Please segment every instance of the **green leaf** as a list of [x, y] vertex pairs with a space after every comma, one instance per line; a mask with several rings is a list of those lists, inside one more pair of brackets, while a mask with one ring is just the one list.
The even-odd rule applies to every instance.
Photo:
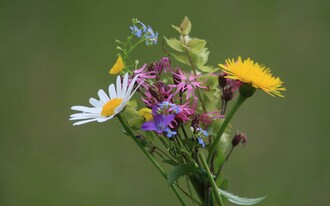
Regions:
[[191, 23], [188, 17], [185, 17], [181, 23], [180, 27], [181, 31], [181, 34], [184, 35], [189, 35], [190, 31], [191, 31], [191, 27], [192, 27]]
[[207, 42], [205, 41], [207, 40], [204, 40], [196, 38], [192, 38], [188, 43], [188, 47], [191, 49], [193, 49], [197, 51], [200, 51], [205, 48]]
[[228, 189], [228, 185], [229, 183], [228, 179], [224, 179], [221, 181], [220, 188], [221, 189], [225, 190]]
[[196, 164], [184, 164], [174, 167], [174, 169], [168, 174], [167, 178], [167, 181], [168, 185], [172, 185], [175, 182], [182, 176], [190, 172], [192, 172], [193, 173], [199, 171], [197, 170], [201, 170], [199, 168], [194, 165]]
[[208, 73], [213, 73], [219, 70], [219, 68], [214, 68], [211, 66], [201, 66], [197, 68], [203, 72]]
[[224, 132], [221, 137], [220, 141], [219, 142], [219, 147], [218, 145], [219, 150], [223, 152], [223, 153], [227, 153], [226, 152], [231, 145], [231, 140], [230, 135]]
[[205, 90], [202, 94], [206, 109], [208, 110], [206, 111], [213, 111], [218, 109], [220, 99], [220, 92], [218, 88], [216, 88], [209, 91], [207, 91]]
[[181, 31], [179, 27], [172, 25], [171, 26], [181, 34]]
[[218, 189], [219, 194], [223, 196], [229, 200], [227, 201], [229, 201], [235, 204], [240, 205], [253, 205], [259, 203], [265, 199], [266, 197], [266, 196], [258, 198], [243, 198], [233, 194], [221, 189]]
[[149, 140], [154, 141], [154, 136], [152, 132], [150, 131], [145, 131], [146, 135], [146, 136]]
[[220, 150], [216, 150], [215, 152], [214, 161], [214, 171], [218, 171], [221, 166], [222, 166], [225, 161], [225, 157], [224, 153]]
[[173, 38], [167, 39], [164, 37], [166, 41], [166, 42], [168, 45], [169, 46], [173, 49], [179, 52], [184, 52], [186, 48], [185, 47], [183, 43], [183, 42], [180, 41], [180, 40]]
[[182, 63], [190, 66], [188, 57], [184, 55], [176, 55], [172, 53], [170, 54], [178, 61]]

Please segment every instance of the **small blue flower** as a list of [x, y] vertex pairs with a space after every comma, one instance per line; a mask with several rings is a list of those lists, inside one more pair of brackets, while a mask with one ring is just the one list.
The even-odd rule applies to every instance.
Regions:
[[136, 19], [133, 19], [133, 26], [130, 26], [130, 28], [132, 32], [135, 36], [139, 38], [143, 38], [146, 42], [147, 47], [148, 46], [151, 46], [157, 44], [158, 36], [158, 32], [155, 33], [151, 27], [146, 25], [140, 21]]
[[202, 138], [197, 138], [199, 144], [203, 147], [205, 147], [205, 144]]
[[176, 133], [178, 132], [173, 131], [172, 132], [168, 126], [165, 130], [166, 133], [167, 131], [167, 137], [170, 138], [174, 135], [178, 134]]
[[173, 112], [174, 110], [175, 112], [175, 114], [179, 114], [181, 111], [179, 106], [175, 105], [172, 107]]
[[208, 137], [208, 132], [204, 130], [201, 128], [196, 128], [194, 132], [193, 138], [194, 136], [197, 140], [199, 145], [200, 144], [203, 147], [205, 147], [205, 142], [204, 144], [203, 138], [204, 138]]
[[170, 103], [167, 101], [163, 101], [162, 103], [158, 104], [159, 108], [159, 109], [158, 113], [162, 111], [160, 110], [174, 111], [175, 114], [179, 114], [181, 112], [180, 107], [175, 104], [171, 103]]
[[146, 43], [149, 47], [150, 46], [157, 44], [158, 36], [158, 32], [154, 33], [153, 29], [149, 26], [148, 26], [147, 30], [145, 34], [146, 34]]
[[142, 34], [142, 30], [140, 29], [135, 25], [134, 26], [130, 26], [130, 28], [133, 34], [139, 38], [141, 38]]

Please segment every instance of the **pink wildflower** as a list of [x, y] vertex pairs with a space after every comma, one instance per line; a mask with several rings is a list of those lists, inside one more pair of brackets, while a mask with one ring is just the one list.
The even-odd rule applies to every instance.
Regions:
[[156, 74], [155, 71], [148, 71], [147, 68], [147, 64], [144, 64], [141, 68], [134, 71], [132, 77], [133, 78], [138, 75], [137, 81], [136, 79], [137, 84], [141, 84], [142, 87], [146, 89], [148, 88], [148, 83], [144, 80], [149, 79], [154, 79], [156, 78]]
[[187, 101], [192, 95], [196, 100], [197, 98], [195, 94], [194, 91], [197, 88], [201, 88], [206, 89], [207, 87], [201, 85], [202, 83], [197, 80], [200, 75], [195, 75], [191, 72], [190, 74], [186, 73], [184, 73], [179, 67], [176, 72], [172, 72], [174, 80], [174, 81], [176, 85], [170, 85], [170, 87], [176, 87], [177, 89], [174, 95], [178, 94], [180, 92], [188, 92], [186, 93], [186, 97]]

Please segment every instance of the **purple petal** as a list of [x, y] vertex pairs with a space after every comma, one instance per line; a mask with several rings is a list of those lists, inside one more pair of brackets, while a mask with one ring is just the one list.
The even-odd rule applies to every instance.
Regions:
[[142, 124], [141, 129], [147, 131], [152, 130], [156, 131], [157, 129], [155, 125], [155, 122], [146, 122]]
[[157, 115], [154, 115], [154, 119], [155, 125], [160, 124], [158, 123], [163, 123], [163, 119], [164, 119], [163, 115], [159, 114], [155, 114]]
[[174, 118], [175, 116], [175, 114], [171, 114], [163, 118], [162, 123], [166, 125], [166, 126], [169, 125]]
[[152, 107], [152, 114], [157, 115], [157, 111], [158, 107], [159, 106], [155, 105]]

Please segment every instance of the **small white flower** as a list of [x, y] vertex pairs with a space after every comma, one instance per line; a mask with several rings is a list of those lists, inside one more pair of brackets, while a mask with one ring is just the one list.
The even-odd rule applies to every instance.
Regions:
[[100, 122], [104, 122], [112, 118], [123, 110], [127, 103], [140, 85], [132, 92], [135, 83], [138, 76], [137, 74], [128, 86], [128, 73], [126, 73], [123, 79], [122, 83], [120, 75], [117, 76], [116, 89], [114, 84], [111, 84], [108, 89], [109, 91], [109, 96], [101, 89], [97, 92], [100, 99], [99, 101], [94, 98], [90, 98], [89, 102], [94, 107], [76, 106], [71, 107], [72, 110], [80, 111], [82, 113], [78, 113], [70, 115], [70, 120], [82, 120], [77, 122], [72, 125], [79, 125], [95, 121]]

